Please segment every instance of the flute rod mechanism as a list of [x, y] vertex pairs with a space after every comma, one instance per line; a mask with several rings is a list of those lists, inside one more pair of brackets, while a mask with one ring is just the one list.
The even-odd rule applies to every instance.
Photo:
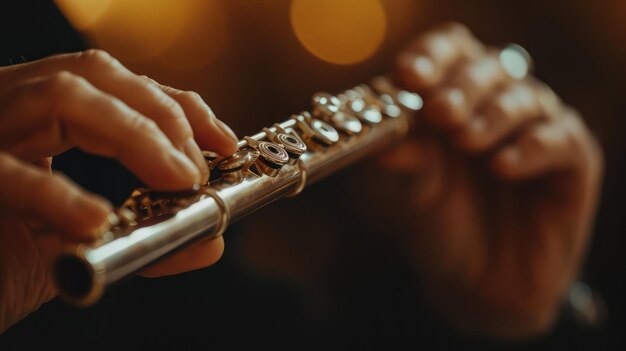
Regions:
[[385, 77], [377, 77], [368, 85], [360, 85], [335, 96], [325, 93], [314, 94], [312, 112], [302, 112], [238, 142], [238, 151], [227, 157], [220, 157], [210, 152], [203, 152], [211, 172], [209, 182], [199, 188], [180, 192], [161, 192], [149, 189], [137, 189], [125, 203], [115, 211], [116, 221], [102, 233], [96, 242], [71, 246], [58, 258], [54, 266], [54, 277], [62, 298], [73, 304], [86, 306], [95, 303], [109, 286], [196, 241], [221, 235], [229, 224], [266, 205], [281, 198], [298, 194], [304, 187], [402, 139], [408, 133], [410, 121], [414, 111], [421, 109], [422, 101], [419, 96], [396, 88]]

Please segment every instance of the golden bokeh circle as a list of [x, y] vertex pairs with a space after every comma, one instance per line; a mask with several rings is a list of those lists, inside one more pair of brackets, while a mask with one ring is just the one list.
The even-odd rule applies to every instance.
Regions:
[[114, 0], [110, 5], [105, 13], [96, 25], [89, 29], [86, 33], [97, 46], [105, 49], [123, 61], [135, 61], [153, 58], [165, 51], [175, 41], [185, 24], [185, 20], [195, 9], [187, 5], [188, 1], [179, 2], [174, 0], [136, 0], [130, 1]]
[[216, 57], [226, 40], [227, 32], [227, 21], [222, 0], [187, 0], [183, 1], [173, 0], [103, 0], [95, 1], [73, 0], [54, 0], [75, 28], [84, 33], [95, 46], [105, 50], [125, 62], [157, 62], [165, 66], [179, 70], [191, 70], [206, 66]]
[[373, 55], [381, 45], [386, 33], [387, 21], [384, 8], [379, 0], [292, 0], [290, 11], [291, 24], [296, 35], [301, 44], [311, 53], [322, 60], [337, 64], [352, 64], [364, 61]]
[[80, 0], [55, 0], [55, 3], [77, 30], [87, 30], [96, 25], [109, 8], [113, 0], [86, 1]]

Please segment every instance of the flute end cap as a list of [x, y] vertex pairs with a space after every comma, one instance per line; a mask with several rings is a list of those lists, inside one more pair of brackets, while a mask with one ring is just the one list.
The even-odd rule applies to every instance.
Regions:
[[85, 307], [92, 305], [101, 297], [103, 290], [103, 286], [96, 281], [93, 269], [89, 263], [83, 258], [79, 256], [70, 254], [63, 254], [57, 258], [53, 268], [53, 272], [55, 283], [59, 291], [61, 299], [73, 305]]

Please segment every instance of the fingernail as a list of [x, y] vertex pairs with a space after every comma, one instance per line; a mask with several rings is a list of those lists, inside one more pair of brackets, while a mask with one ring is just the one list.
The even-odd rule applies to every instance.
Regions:
[[201, 174], [199, 168], [184, 154], [176, 149], [172, 148], [169, 153], [170, 159], [173, 165], [180, 177], [193, 181], [193, 184], [199, 184], [201, 180]]
[[232, 130], [230, 127], [220, 120], [216, 118], [215, 120], [216, 120], [218, 126], [223, 133], [226, 137], [230, 138], [236, 142], [238, 141], [238, 139], [236, 135]]
[[184, 144], [183, 149], [184, 153], [195, 163], [198, 168], [200, 172], [201, 178], [200, 184], [204, 185], [208, 181], [209, 173], [209, 169], [205, 159], [198, 145], [192, 137]]

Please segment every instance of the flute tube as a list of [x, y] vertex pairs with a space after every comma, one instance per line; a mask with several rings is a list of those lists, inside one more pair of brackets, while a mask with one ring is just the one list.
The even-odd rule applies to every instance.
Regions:
[[[293, 137], [302, 137], [309, 147], [296, 162], [280, 165], [263, 163], [263, 168], [274, 168], [271, 176], [264, 174], [244, 159], [236, 159], [246, 167], [236, 171], [237, 177], [224, 177], [201, 188], [192, 196], [188, 196], [179, 201], [157, 202], [160, 208], [142, 207], [147, 213], [135, 224], [107, 232], [97, 242], [72, 246], [57, 259], [53, 269], [55, 281], [63, 299], [73, 304], [86, 306], [95, 303], [108, 287], [196, 241], [221, 235], [229, 224], [270, 203], [284, 197], [297, 195], [305, 186], [315, 182], [371, 154], [403, 139], [408, 132], [411, 113], [404, 113], [399, 116], [384, 119], [379, 123], [366, 126], [361, 133], [349, 136], [341, 135], [334, 144], [322, 147], [315, 142], [315, 136], [311, 134], [310, 125], [295, 117], [238, 143], [240, 150], [253, 150], [243, 156], [258, 156], [252, 145], [277, 133], [284, 132]], [[281, 153], [280, 144], [265, 151]], [[331, 125], [320, 125], [324, 128], [333, 129]]]

